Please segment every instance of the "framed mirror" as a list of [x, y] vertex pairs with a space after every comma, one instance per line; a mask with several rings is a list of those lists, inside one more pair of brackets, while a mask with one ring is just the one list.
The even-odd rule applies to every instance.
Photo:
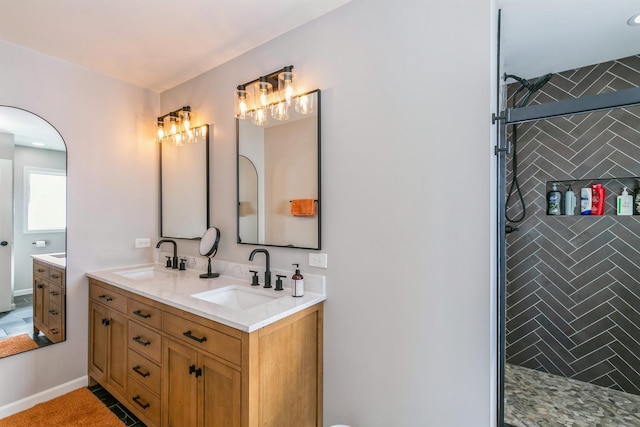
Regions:
[[172, 141], [165, 141], [160, 144], [160, 236], [166, 238], [200, 239], [203, 231], [209, 228], [209, 214], [210, 210], [209, 193], [209, 147], [210, 129], [209, 125], [204, 125], [199, 128], [200, 132], [193, 142], [176, 143]]
[[67, 163], [66, 146], [59, 132], [44, 119], [26, 110], [9, 106], [0, 106], [0, 358], [53, 344], [65, 340], [66, 296], [66, 179]]
[[289, 120], [281, 121], [270, 118], [265, 126], [254, 125], [250, 119], [237, 120], [236, 128], [237, 144], [237, 211], [238, 243], [245, 244], [313, 249], [321, 249], [320, 142], [320, 89], [299, 96], [311, 106], [309, 114], [301, 114], [289, 107]]

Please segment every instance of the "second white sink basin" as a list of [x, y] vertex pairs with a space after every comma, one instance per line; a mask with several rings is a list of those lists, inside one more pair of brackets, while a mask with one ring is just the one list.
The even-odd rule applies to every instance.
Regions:
[[114, 273], [123, 277], [135, 280], [149, 280], [154, 279], [171, 277], [173, 273], [164, 270], [160, 270], [156, 268], [152, 267], [139, 268], [141, 269], [127, 270]]
[[222, 288], [203, 292], [191, 295], [192, 297], [217, 304], [237, 310], [245, 311], [258, 306], [271, 302], [278, 298], [263, 291], [235, 285]]

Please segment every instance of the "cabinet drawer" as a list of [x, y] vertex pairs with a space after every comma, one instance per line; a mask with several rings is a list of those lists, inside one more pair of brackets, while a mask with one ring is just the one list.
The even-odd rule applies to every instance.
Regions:
[[129, 376], [133, 378], [145, 386], [158, 395], [160, 394], [161, 378], [161, 367], [134, 351], [130, 350], [129, 349], [128, 354]]
[[43, 279], [48, 279], [49, 277], [49, 271], [50, 273], [49, 267], [41, 263], [37, 262], [34, 261], [33, 266], [33, 273], [34, 275]]
[[162, 326], [162, 310], [144, 303], [133, 298], [128, 298], [128, 313], [131, 318], [141, 323], [152, 327], [156, 329], [160, 330]]
[[53, 303], [49, 303], [48, 313], [44, 313], [48, 318], [48, 323], [47, 323], [50, 333], [46, 335], [50, 338], [50, 340], [54, 342], [58, 342], [64, 339], [62, 326], [63, 324], [63, 315], [61, 307], [57, 304]]
[[128, 342], [129, 348], [134, 350], [154, 361], [161, 363], [161, 358], [162, 348], [161, 335], [144, 326], [137, 324], [136, 322], [130, 321], [128, 331]]
[[115, 292], [113, 287], [108, 286], [103, 286], [97, 282], [90, 281], [90, 298], [120, 312], [126, 313], [127, 305], [127, 297], [122, 294]]
[[163, 330], [168, 334], [178, 339], [183, 342], [186, 342], [202, 350], [210, 353], [237, 365], [241, 365], [241, 342], [239, 339], [199, 324], [165, 312], [163, 319]]
[[64, 272], [61, 270], [52, 267], [49, 268], [49, 273], [48, 278], [51, 283], [54, 283], [58, 285], [62, 285], [63, 283]]
[[129, 381], [127, 387], [127, 399], [132, 407], [136, 408], [139, 412], [148, 418], [153, 424], [158, 425], [160, 424], [160, 399], [151, 392], [135, 381]]
[[53, 303], [62, 306], [63, 296], [62, 287], [59, 286], [54, 284], [50, 284], [49, 289], [49, 297], [50, 303]]

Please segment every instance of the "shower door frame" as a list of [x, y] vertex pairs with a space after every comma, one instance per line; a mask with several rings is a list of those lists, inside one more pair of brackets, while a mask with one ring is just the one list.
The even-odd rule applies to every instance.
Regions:
[[494, 124], [498, 123], [497, 142], [494, 153], [497, 157], [497, 216], [497, 282], [497, 340], [498, 344], [497, 353], [498, 361], [497, 372], [498, 376], [497, 393], [497, 427], [511, 427], [504, 420], [504, 378], [506, 343], [506, 188], [506, 158], [510, 148], [506, 138], [507, 132], [507, 126], [548, 119], [578, 114], [585, 114], [600, 111], [640, 105], [640, 88], [632, 88], [595, 95], [519, 108], [507, 108], [498, 115], [493, 117]]

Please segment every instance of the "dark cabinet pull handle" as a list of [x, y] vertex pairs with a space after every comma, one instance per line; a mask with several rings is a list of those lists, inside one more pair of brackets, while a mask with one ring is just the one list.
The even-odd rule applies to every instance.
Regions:
[[102, 300], [107, 302], [112, 301], [112, 298], [106, 295], [100, 295], [98, 298]]
[[190, 375], [194, 373], [196, 370], [196, 369], [195, 365], [190, 365], [189, 368], [189, 373]]
[[51, 329], [52, 334], [56, 335], [57, 334], [60, 332], [58, 330], [54, 328], [55, 329]]
[[202, 370], [201, 368], [197, 368], [195, 371], [195, 376], [196, 378], [202, 375]]
[[132, 396], [132, 400], [144, 409], [146, 409], [151, 405], [148, 403], [141, 403], [140, 401], [141, 397], [138, 395], [137, 395], [133, 397]]
[[140, 311], [142, 310], [137, 310], [133, 312], [133, 314], [143, 318], [147, 319], [151, 317], [151, 314], [147, 313], [144, 313]]
[[38, 289], [42, 289], [45, 287], [41, 284], [38, 284], [37, 287]]
[[102, 321], [102, 325], [107, 326], [111, 325], [110, 324], [110, 320], [105, 318], [103, 318]]
[[49, 313], [53, 315], [57, 315], [58, 313], [55, 309], [51, 309], [50, 311], [49, 309]]
[[136, 336], [132, 338], [133, 340], [141, 345], [145, 346], [149, 346], [151, 344], [150, 341], [143, 341], [140, 336]]
[[135, 366], [131, 369], [140, 375], [140, 376], [145, 377], [149, 376], [151, 374], [148, 372], [144, 372], [142, 371], [140, 366], [138, 365]]
[[51, 290], [50, 295], [54, 296], [58, 296], [60, 294], [56, 291], [52, 291]]
[[37, 272], [42, 273], [46, 270], [43, 269], [37, 269]]
[[51, 278], [56, 279], [60, 278], [60, 275], [54, 275], [56, 274], [52, 275], [51, 274]]
[[193, 335], [192, 336], [191, 330], [189, 330], [183, 333], [184, 336], [196, 341], [200, 343], [202, 343], [206, 341], [206, 337], [199, 338]]

